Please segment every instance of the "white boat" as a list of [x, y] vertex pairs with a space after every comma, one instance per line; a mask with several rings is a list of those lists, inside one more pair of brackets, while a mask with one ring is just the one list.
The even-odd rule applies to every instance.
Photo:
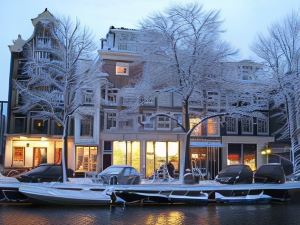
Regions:
[[201, 191], [195, 191], [173, 190], [167, 190], [161, 191], [149, 190], [141, 191], [137, 190], [135, 191], [116, 191], [116, 196], [120, 197], [120, 198], [125, 200], [128, 203], [159, 203], [157, 204], [163, 203], [186, 204], [207, 204], [208, 202], [208, 194]]
[[249, 193], [245, 195], [235, 196], [225, 196], [217, 192], [215, 192], [215, 198], [216, 202], [221, 203], [238, 203], [245, 204], [264, 203], [269, 203], [272, 199], [272, 197], [268, 195], [264, 194], [264, 192], [262, 191], [258, 194], [253, 194]]
[[19, 191], [34, 201], [45, 203], [59, 204], [68, 205], [108, 205], [112, 202], [112, 198], [114, 198], [113, 191], [102, 186], [95, 187], [94, 185], [82, 185], [60, 184], [50, 184], [45, 183], [43, 184], [23, 184], [19, 187]]

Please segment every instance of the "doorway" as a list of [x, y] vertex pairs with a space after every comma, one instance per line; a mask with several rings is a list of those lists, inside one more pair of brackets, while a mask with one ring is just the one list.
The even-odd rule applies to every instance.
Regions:
[[43, 163], [47, 163], [47, 148], [41, 147], [34, 147], [33, 150], [33, 167], [36, 167]]

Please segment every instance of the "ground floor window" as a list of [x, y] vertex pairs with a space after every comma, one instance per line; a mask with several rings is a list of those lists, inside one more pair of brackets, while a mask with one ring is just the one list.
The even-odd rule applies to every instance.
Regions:
[[33, 166], [36, 167], [43, 163], [47, 163], [47, 148], [39, 147], [34, 147], [33, 150]]
[[159, 169], [160, 166], [166, 163], [170, 162], [174, 165], [175, 171], [179, 172], [179, 143], [177, 142], [160, 142], [148, 141], [146, 144], [146, 177], [148, 177], [152, 176], [155, 170]]
[[62, 148], [55, 148], [54, 159], [54, 164], [58, 164], [57, 165], [61, 164], [61, 158], [62, 152]]
[[13, 150], [13, 155], [12, 159], [13, 161], [12, 165], [18, 167], [20, 166], [24, 166], [25, 164], [25, 147], [14, 147]]
[[257, 147], [256, 144], [228, 144], [228, 152], [227, 163], [228, 165], [241, 164], [249, 165], [252, 170], [256, 170], [256, 151]]
[[76, 146], [76, 170], [79, 171], [87, 172], [88, 171], [96, 171], [97, 153], [97, 147], [93, 146]]
[[136, 141], [114, 141], [113, 144], [113, 165], [129, 165], [140, 171], [140, 142]]

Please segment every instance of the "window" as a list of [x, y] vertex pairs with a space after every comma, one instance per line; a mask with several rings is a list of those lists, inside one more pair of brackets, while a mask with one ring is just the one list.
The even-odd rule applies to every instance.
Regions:
[[48, 122], [47, 120], [45, 121], [41, 119], [31, 119], [33, 120], [32, 127], [32, 133], [37, 134], [47, 134], [48, 128]]
[[20, 166], [24, 166], [25, 164], [25, 147], [14, 147], [13, 150], [13, 163], [12, 161], [13, 166], [20, 167]]
[[61, 164], [61, 160], [62, 148], [55, 148], [54, 160], [54, 164], [59, 165]]
[[107, 125], [106, 123], [106, 129], [116, 128], [116, 113], [107, 113], [107, 117], [106, 121]]
[[116, 75], [129, 75], [129, 63], [125, 63], [117, 62], [116, 65]]
[[179, 142], [159, 142], [147, 141], [146, 144], [146, 177], [149, 177], [153, 175], [154, 171], [160, 168], [160, 166], [166, 163], [170, 162], [174, 165], [175, 171], [179, 171]]
[[34, 147], [33, 150], [33, 166], [36, 167], [43, 163], [47, 163], [47, 148]]
[[255, 170], [256, 168], [256, 151], [257, 147], [256, 144], [228, 144], [228, 151], [227, 164], [230, 165], [241, 164], [249, 165], [252, 170]]
[[119, 121], [119, 128], [124, 129], [129, 129], [133, 128], [133, 120], [132, 119], [128, 119], [128, 120]]
[[141, 121], [142, 122], [144, 126], [144, 130], [154, 130], [154, 119], [152, 118], [148, 118], [151, 117], [152, 113], [143, 113]]
[[171, 121], [169, 117], [165, 116], [158, 116], [157, 119], [157, 129], [160, 130], [170, 130], [171, 128]]
[[63, 126], [59, 123], [55, 121], [53, 121], [52, 125], [53, 123], [53, 129], [52, 133], [55, 135], [62, 135], [63, 133]]
[[25, 133], [26, 131], [26, 118], [24, 117], [15, 117], [14, 130], [15, 133]]
[[89, 146], [76, 146], [76, 171], [80, 171], [84, 172], [91, 171], [96, 171], [97, 153], [97, 147]]
[[114, 141], [113, 144], [113, 165], [129, 165], [140, 171], [140, 142], [136, 141]]
[[49, 52], [41, 51], [35, 51], [34, 54], [35, 59], [40, 60], [49, 60], [50, 58], [50, 54]]
[[257, 118], [257, 133], [260, 134], [268, 134], [268, 123], [267, 119], [259, 118]]
[[238, 126], [237, 119], [232, 117], [226, 117], [226, 130], [228, 134], [236, 134], [238, 131]]
[[[197, 125], [197, 127], [193, 130], [192, 135], [193, 136], [201, 136], [202, 134], [202, 127], [200, 123], [199, 125]], [[190, 118], [190, 128], [194, 128], [193, 127], [200, 122], [200, 118]]]
[[241, 119], [242, 130], [242, 134], [252, 134], [253, 132], [253, 123], [252, 118], [246, 117], [245, 117]]
[[219, 93], [214, 91], [207, 91], [207, 105], [209, 108], [214, 107], [212, 108], [217, 107], [219, 106]]
[[214, 136], [219, 134], [219, 129], [218, 131], [219, 126], [217, 125], [219, 125], [218, 120], [217, 118], [211, 118], [207, 120], [207, 135], [210, 136]]
[[93, 117], [91, 116], [87, 116], [83, 119], [81, 119], [80, 134], [80, 136], [93, 136]]
[[83, 93], [83, 103], [86, 104], [92, 104], [93, 102], [93, 91], [91, 90], [84, 90]]
[[107, 92], [107, 100], [111, 103], [116, 103], [117, 101], [117, 99], [118, 89], [109, 89]]

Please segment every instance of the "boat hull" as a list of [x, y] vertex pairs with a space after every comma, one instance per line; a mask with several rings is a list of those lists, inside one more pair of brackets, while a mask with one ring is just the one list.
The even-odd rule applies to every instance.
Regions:
[[81, 189], [75, 190], [71, 186], [69, 190], [68, 188], [61, 189], [54, 187], [41, 186], [31, 185], [21, 185], [19, 189], [20, 192], [25, 195], [29, 198], [35, 200], [32, 202], [39, 203], [48, 203], [52, 204], [71, 205], [109, 205], [111, 202], [111, 197], [105, 193], [105, 191], [100, 192], [96, 191], [96, 192], [89, 189], [83, 190], [85, 189], [79, 190]]

